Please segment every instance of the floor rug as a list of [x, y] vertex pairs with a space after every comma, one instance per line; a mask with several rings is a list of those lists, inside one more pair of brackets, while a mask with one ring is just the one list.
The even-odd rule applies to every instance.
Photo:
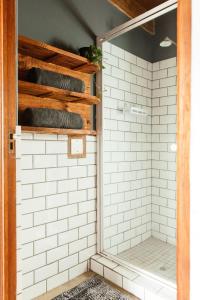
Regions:
[[82, 283], [68, 291], [65, 292], [59, 295], [52, 299], [53, 300], [68, 300], [66, 299], [75, 300], [130, 300], [113, 287], [107, 283], [99, 276], [95, 276], [90, 279]]

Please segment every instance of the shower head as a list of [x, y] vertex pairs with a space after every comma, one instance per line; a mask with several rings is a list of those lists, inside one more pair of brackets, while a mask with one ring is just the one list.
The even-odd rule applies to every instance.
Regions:
[[164, 40], [163, 39], [160, 43], [160, 46], [164, 48], [169, 47], [173, 45], [177, 46], [176, 45], [176, 43], [171, 39], [169, 37], [165, 37]]

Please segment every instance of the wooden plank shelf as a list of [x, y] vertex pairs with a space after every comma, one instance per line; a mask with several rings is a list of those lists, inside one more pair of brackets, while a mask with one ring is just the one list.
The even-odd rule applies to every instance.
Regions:
[[51, 63], [64, 67], [74, 70], [78, 70], [81, 72], [89, 74], [93, 74], [97, 72], [98, 71], [98, 67], [97, 65], [90, 62], [85, 58], [78, 55], [58, 48], [47, 44], [43, 42], [34, 40], [31, 39], [23, 36], [19, 36], [18, 48], [20, 54], [26, 55]]
[[43, 134], [52, 134], [67, 135], [76, 136], [89, 135], [96, 136], [96, 131], [92, 130], [80, 129], [81, 130], [72, 129], [68, 129], [52, 128], [34, 127], [26, 126], [22, 126], [22, 132], [27, 132]]
[[95, 96], [91, 96], [87, 94], [83, 93], [72, 92], [72, 91], [60, 89], [53, 87], [41, 85], [25, 81], [19, 80], [18, 85], [19, 93], [24, 94], [26, 94], [42, 98], [47, 98], [58, 100], [69, 102], [73, 102], [85, 104], [90, 105], [98, 104], [101, 100], [99, 98]]

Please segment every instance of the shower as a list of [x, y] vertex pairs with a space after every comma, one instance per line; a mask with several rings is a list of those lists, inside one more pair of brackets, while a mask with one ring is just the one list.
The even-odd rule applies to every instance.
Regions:
[[160, 47], [166, 48], [172, 46], [172, 45], [177, 46], [177, 45], [173, 40], [168, 37], [165, 37], [160, 43]]
[[174, 288], [176, 287], [176, 77], [177, 73], [176, 64], [176, 11], [175, 9], [155, 19], [155, 35], [151, 35], [145, 32], [139, 27], [131, 30], [102, 43], [103, 56], [105, 68], [102, 72], [102, 88], [103, 92], [102, 109], [103, 126], [102, 131], [102, 138], [103, 142], [101, 146], [103, 170], [102, 175], [101, 206], [101, 253], [132, 270], [146, 275]]

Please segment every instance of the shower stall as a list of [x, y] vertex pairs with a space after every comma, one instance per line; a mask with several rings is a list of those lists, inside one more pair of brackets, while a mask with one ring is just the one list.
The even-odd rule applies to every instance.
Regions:
[[99, 144], [100, 153], [99, 166], [101, 172], [99, 198], [99, 252], [117, 262], [131, 269], [151, 276], [172, 286], [176, 284], [176, 89], [176, 78], [177, 74], [176, 63], [176, 9], [172, 9], [158, 16], [153, 20], [155, 28], [155, 34], [150, 34], [138, 26], [122, 34], [114, 35], [114, 38], [106, 38], [101, 41], [102, 45], [104, 66], [102, 73], [102, 101], [100, 126], [102, 132]]

